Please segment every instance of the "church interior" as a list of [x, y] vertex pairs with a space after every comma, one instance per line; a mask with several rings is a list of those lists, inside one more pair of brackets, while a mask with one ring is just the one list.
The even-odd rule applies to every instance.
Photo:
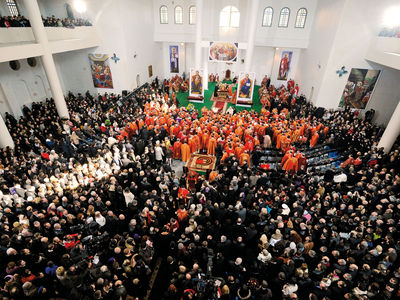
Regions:
[[0, 0], [0, 299], [118, 299], [149, 300], [324, 299], [377, 300], [400, 299], [400, 138], [400, 2], [395, 0], [121, 0]]

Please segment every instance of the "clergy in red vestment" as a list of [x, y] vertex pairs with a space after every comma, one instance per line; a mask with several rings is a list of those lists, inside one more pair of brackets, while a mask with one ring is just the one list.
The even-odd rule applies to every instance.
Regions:
[[181, 159], [181, 148], [182, 144], [179, 139], [174, 143], [173, 148], [173, 158], [176, 159]]
[[190, 148], [188, 144], [186, 143], [185, 143], [181, 145], [181, 157], [183, 158], [181, 158], [183, 162], [185, 162], [189, 160], [190, 154]]
[[212, 134], [208, 141], [207, 154], [210, 155], [215, 155], [215, 149], [217, 145], [217, 141], [214, 135], [215, 134]]

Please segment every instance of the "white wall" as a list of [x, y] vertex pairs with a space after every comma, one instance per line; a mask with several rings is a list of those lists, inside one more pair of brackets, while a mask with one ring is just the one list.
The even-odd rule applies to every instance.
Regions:
[[[139, 75], [141, 84], [163, 74], [163, 67], [161, 62], [162, 56], [162, 45], [153, 41], [154, 24], [153, 19], [153, 8], [152, 1], [142, 0], [86, 0], [87, 7], [87, 11], [81, 14], [74, 12], [75, 17], [80, 17], [89, 19], [96, 29], [98, 34], [102, 40], [99, 47], [90, 50], [96, 53], [107, 54], [111, 57], [114, 53], [121, 59], [116, 63], [111, 60], [109, 62], [113, 78], [114, 89], [97, 89], [99, 93], [108, 92], [120, 93], [123, 90], [131, 90], [137, 87], [136, 77]], [[62, 1], [44, 0], [39, 0], [42, 15], [54, 15], [57, 17], [67, 17], [65, 3], [69, 3], [73, 7], [73, 0]], [[88, 66], [83, 54], [79, 54], [75, 61], [84, 63]], [[70, 72], [73, 67], [64, 65], [68, 68], [59, 68], [60, 72]], [[148, 72], [148, 67], [150, 64], [153, 68], [153, 77], [149, 79]], [[79, 87], [79, 84], [70, 84], [71, 89]], [[77, 66], [81, 74], [84, 70], [79, 66]], [[62, 76], [61, 77], [70, 77], [70, 75]], [[87, 71], [90, 76], [89, 67]], [[66, 53], [66, 58], [70, 55]], [[93, 83], [89, 86], [93, 88]]]
[[400, 90], [399, 86], [400, 80], [400, 71], [393, 69], [385, 67], [383, 69], [379, 79], [372, 97], [368, 103], [365, 110], [366, 111], [372, 108], [376, 110], [374, 121], [379, 124], [387, 124], [391, 117], [397, 105], [400, 100]]
[[[166, 0], [168, 1], [160, 0], [153, 0], [153, 12], [152, 19], [154, 23], [154, 40], [168, 42], [168, 41], [185, 42], [194, 42], [195, 40], [196, 25], [189, 24], [189, 7], [196, 4], [196, 0]], [[176, 6], [181, 6], [183, 9], [183, 24], [175, 24], [174, 15], [174, 10]], [[168, 10], [168, 24], [160, 24], [160, 19], [159, 10], [162, 5], [167, 6]], [[147, 0], [150, 2], [152, 0]]]
[[[296, 76], [298, 68], [299, 61], [301, 60], [301, 50], [299, 49], [287, 48], [276, 48], [273, 60], [273, 65], [271, 79], [271, 84], [272, 84], [276, 87], [280, 87], [282, 84], [286, 86], [289, 79], [294, 79]], [[292, 52], [292, 56], [289, 68], [288, 77], [287, 75], [287, 80], [278, 80], [279, 69], [283, 51], [290, 51]]]
[[310, 35], [310, 42], [308, 48], [301, 50], [302, 58], [299, 63], [299, 71], [295, 77], [295, 80], [299, 83], [300, 91], [310, 98], [312, 89], [314, 90], [313, 96], [311, 100], [315, 103], [315, 100], [318, 96], [319, 91], [327, 65], [330, 54], [333, 49], [333, 44], [337, 29], [337, 25], [340, 21], [346, 0], [328, 0], [326, 1], [320, 1], [319, 0]]
[[[257, 17], [256, 42], [256, 45], [259, 45], [275, 47], [292, 47], [304, 48], [308, 46], [309, 38], [313, 23], [318, 0], [299, 0], [295, 1], [289, 0], [261, 0], [259, 10]], [[289, 23], [287, 28], [282, 28], [278, 27], [279, 17], [281, 9], [287, 6], [290, 10], [290, 14]], [[297, 13], [300, 8], [307, 8], [307, 18], [304, 28], [295, 28], [295, 24]], [[267, 7], [273, 7], [273, 12], [272, 27], [263, 27], [262, 22], [264, 10]]]
[[60, 53], [54, 55], [54, 59], [64, 93], [65, 95], [69, 91], [76, 93], [83, 93], [89, 90], [92, 94], [96, 94], [96, 90], [94, 87], [90, 71], [90, 67], [88, 57], [89, 53], [93, 52], [93, 49], [87, 49], [83, 50], [68, 52]]
[[18, 117], [22, 115], [21, 107], [25, 104], [28, 105], [35, 101], [41, 101], [51, 97], [51, 93], [46, 76], [39, 58], [37, 56], [37, 65], [34, 67], [29, 66], [26, 60], [19, 60], [21, 67], [19, 70], [15, 71], [10, 68], [8, 62], [0, 63], [0, 110], [3, 115], [7, 111], [14, 114], [14, 116]]
[[[400, 4], [395, 0], [385, 0], [379, 2], [379, 7], [374, 0], [347, 0], [331, 2], [329, 6], [326, 1], [320, 1], [316, 22], [314, 26], [315, 36], [313, 31], [309, 49], [303, 51], [304, 60], [301, 65], [301, 75], [297, 78], [303, 91], [307, 94], [310, 92], [311, 86], [315, 86], [315, 96], [313, 100], [316, 105], [328, 108], [334, 108], [338, 107], [343, 90], [348, 78], [348, 73], [340, 78], [335, 72], [343, 66], [350, 72], [352, 68], [378, 69], [382, 71], [382, 76], [376, 85], [376, 93], [373, 93], [366, 109], [377, 108], [375, 122], [380, 123], [387, 123], [391, 114], [399, 99], [400, 89], [399, 72], [383, 66], [369, 62], [365, 58], [370, 43], [381, 27], [382, 16], [386, 9], [393, 5]], [[342, 12], [339, 18], [334, 13], [334, 6], [340, 5], [337, 10]], [[322, 30], [322, 25], [327, 21], [323, 20], [329, 20], [328, 26]], [[321, 64], [321, 70], [315, 65]], [[332, 22], [338, 22], [336, 26]], [[359, 10], [362, 5], [363, 9]]]
[[[156, 76], [161, 76], [163, 71], [162, 60], [162, 45], [153, 41], [153, 10], [152, 1], [112, 0], [102, 1], [99, 6], [99, 1], [95, 0], [88, 0], [88, 18], [92, 20], [98, 31], [99, 35], [102, 39], [102, 44], [94, 51], [97, 53], [105, 53], [111, 55], [114, 53], [121, 59], [118, 63], [110, 62], [114, 86], [113, 92], [119, 93], [123, 90], [131, 90], [137, 87], [136, 80], [136, 76], [139, 75], [141, 83], [148, 82]], [[149, 79], [148, 72], [148, 66], [153, 65], [153, 77]]]
[[[162, 53], [163, 51], [162, 57], [163, 77], [166, 78], [171, 78], [176, 75], [182, 76], [182, 75], [184, 71], [187, 75], [190, 67], [186, 69], [186, 45], [188, 45], [188, 43], [172, 42], [168, 43], [164, 42], [166, 43], [162, 43]], [[170, 64], [169, 47], [172, 46], [176, 46], [178, 47], [179, 59], [178, 64], [179, 62], [179, 73], [171, 73], [170, 70]]]
[[[257, 26], [255, 40], [255, 45], [260, 46], [303, 48], [307, 47], [316, 7], [318, 0], [260, 0], [259, 10], [257, 16]], [[247, 42], [248, 36], [248, 30], [247, 25], [249, 20], [255, 16], [250, 16], [250, 1], [246, 0], [204, 0], [203, 9], [204, 20], [202, 26], [202, 39], [214, 41], [222, 40], [226, 41]], [[181, 0], [153, 0], [154, 5], [153, 9], [155, 25], [154, 30], [154, 40], [166, 42], [172, 41], [185, 42], [194, 42], [195, 38], [196, 26], [189, 24], [189, 7], [196, 4], [194, 0], [185, 1]], [[238, 8], [240, 12], [240, 28], [223, 28], [219, 27], [219, 15], [221, 10], [227, 5], [232, 5]], [[294, 28], [297, 11], [302, 7], [306, 8], [308, 12], [306, 24], [304, 29]], [[280, 10], [284, 7], [289, 7], [291, 11], [288, 28], [279, 28], [278, 23]], [[271, 6], [274, 10], [273, 23], [272, 27], [262, 27], [262, 22], [264, 7]], [[184, 24], [174, 24], [174, 8], [178, 5], [183, 7]], [[159, 8], [163, 5], [167, 5], [169, 20], [168, 24], [160, 24]]]
[[[56, 18], [60, 18], [60, 19], [68, 17], [66, 9], [66, 4], [69, 3], [73, 8], [73, 1], [69, 0], [65, 0], [61, 1], [57, 0], [56, 1], [52, 0], [38, 0], [39, 7], [41, 12], [42, 16], [46, 18], [54, 15]], [[74, 17], [80, 17], [78, 13], [74, 13]]]

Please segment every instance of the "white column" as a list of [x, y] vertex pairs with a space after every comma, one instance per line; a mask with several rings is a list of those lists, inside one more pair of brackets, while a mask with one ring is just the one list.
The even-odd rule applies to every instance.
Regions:
[[379, 148], [383, 147], [386, 154], [387, 153], [391, 150], [391, 149], [396, 140], [400, 133], [400, 100], [384, 132], [378, 145], [378, 149]]
[[247, 23], [248, 27], [248, 37], [246, 53], [245, 64], [245, 72], [249, 72], [251, 67], [251, 65], [254, 49], [254, 44], [256, 29], [257, 21], [257, 17], [259, 4], [259, 0], [251, 0], [251, 8], [249, 18], [249, 22]]
[[61, 86], [52, 54], [50, 50], [50, 47], [46, 32], [43, 24], [37, 0], [24, 0], [24, 5], [29, 18], [34, 35], [37, 43], [41, 44], [43, 47], [44, 53], [41, 58], [46, 74], [52, 93], [58, 113], [61, 118], [69, 118], [69, 114]]
[[203, 52], [205, 52], [205, 55], [203, 57], [203, 70], [204, 70], [203, 85], [205, 90], [208, 90], [208, 81], [209, 77], [208, 64], [208, 48], [205, 48]]
[[4, 148], [8, 146], [9, 147], [14, 148], [14, 143], [6, 125], [2, 116], [0, 114], [0, 148]]
[[201, 62], [202, 62], [201, 58], [202, 54], [201, 51], [202, 31], [202, 22], [203, 4], [203, 0], [197, 0], [196, 3], [196, 32], [195, 53], [195, 68], [198, 69], [201, 67]]

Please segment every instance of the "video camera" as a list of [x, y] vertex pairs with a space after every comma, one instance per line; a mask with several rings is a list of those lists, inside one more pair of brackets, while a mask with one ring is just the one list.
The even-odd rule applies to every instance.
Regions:
[[81, 240], [82, 243], [85, 247], [90, 255], [93, 255], [103, 249], [104, 249], [104, 244], [108, 242], [110, 238], [108, 233], [107, 231], [102, 234], [103, 235], [97, 236], [95, 236], [91, 235], [87, 236]]

